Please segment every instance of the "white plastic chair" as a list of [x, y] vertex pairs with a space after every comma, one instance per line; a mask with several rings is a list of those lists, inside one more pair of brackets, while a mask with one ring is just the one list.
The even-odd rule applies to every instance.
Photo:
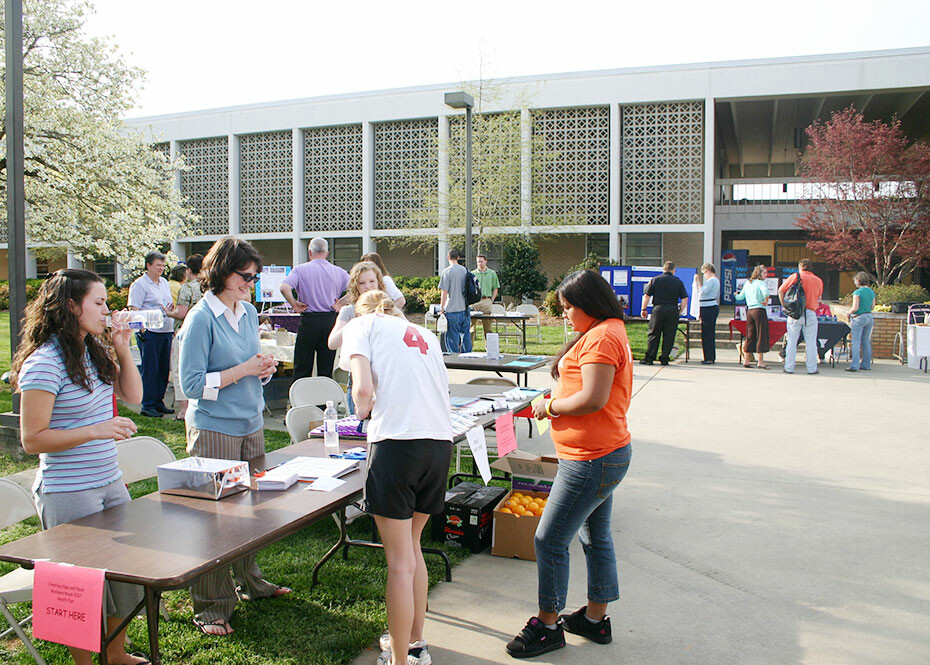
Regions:
[[536, 332], [537, 342], [541, 343], [541, 333], [540, 314], [539, 310], [535, 305], [529, 304], [521, 304], [516, 307], [516, 311], [519, 313], [531, 316], [532, 318], [526, 321], [525, 324], [528, 328], [536, 327]]
[[[0, 640], [14, 632], [23, 643], [35, 662], [40, 665], [47, 665], [23, 630], [31, 621], [32, 614], [20, 621], [16, 620], [8, 606], [15, 603], [32, 602], [34, 571], [22, 568], [18, 568], [0, 577], [0, 612], [10, 626], [0, 634]], [[28, 490], [9, 480], [0, 478], [0, 528], [6, 527], [38, 514], [36, 507]]]
[[292, 383], [289, 390], [289, 400], [292, 407], [311, 405], [325, 408], [326, 402], [332, 400], [337, 408], [345, 412], [347, 408], [346, 393], [336, 381], [328, 377], [318, 377], [301, 378]]
[[294, 407], [287, 411], [285, 418], [285, 425], [293, 443], [297, 443], [308, 438], [311, 423], [319, 423], [323, 421], [324, 413], [319, 407], [312, 405], [303, 405]]
[[150, 436], [140, 436], [117, 442], [118, 463], [123, 475], [122, 481], [126, 484], [157, 476], [157, 466], [175, 461], [176, 457], [172, 451], [162, 441]]
[[494, 303], [490, 307], [490, 315], [506, 315], [506, 309], [502, 304]]

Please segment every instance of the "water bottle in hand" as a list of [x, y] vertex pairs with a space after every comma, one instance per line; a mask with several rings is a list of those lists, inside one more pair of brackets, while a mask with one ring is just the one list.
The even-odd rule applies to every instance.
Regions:
[[106, 317], [106, 324], [109, 328], [115, 323], [121, 323], [126, 325], [132, 330], [138, 331], [144, 329], [159, 329], [163, 327], [164, 321], [164, 316], [162, 310], [151, 309], [149, 310], [134, 310], [126, 312], [116, 312], [111, 316]]
[[338, 453], [339, 449], [339, 440], [337, 428], [337, 412], [333, 401], [329, 400], [324, 413], [324, 446], [328, 454]]

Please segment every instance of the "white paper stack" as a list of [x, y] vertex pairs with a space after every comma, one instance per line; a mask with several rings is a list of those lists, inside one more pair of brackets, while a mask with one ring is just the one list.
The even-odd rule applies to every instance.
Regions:
[[299, 467], [298, 478], [301, 482], [311, 482], [321, 477], [330, 477], [337, 478], [347, 474], [357, 469], [359, 465], [357, 460], [334, 458], [322, 458], [310, 457]]
[[500, 358], [500, 348], [499, 333], [488, 333], [486, 336], [486, 348], [487, 358], [492, 360]]

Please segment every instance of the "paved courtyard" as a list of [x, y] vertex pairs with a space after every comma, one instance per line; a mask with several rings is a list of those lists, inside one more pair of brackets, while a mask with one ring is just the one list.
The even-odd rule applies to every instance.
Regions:
[[[774, 361], [772, 372], [741, 368], [733, 351], [723, 351], [716, 366], [677, 363], [665, 368], [635, 365], [630, 423], [634, 448], [632, 468], [615, 495], [614, 524], [622, 598], [612, 606], [614, 643], [603, 647], [568, 634], [568, 647], [532, 660], [541, 663], [721, 664], [924, 665], [930, 660], [930, 528], [930, 377], [888, 361], [878, 361], [871, 372], [850, 373], [826, 366], [818, 376], [786, 375]], [[431, 592], [426, 634], [436, 665], [512, 663], [503, 646], [535, 611], [535, 563], [475, 555], [454, 570], [454, 582], [440, 584]], [[585, 603], [583, 556], [574, 544], [569, 611]], [[550, 440], [525, 439], [526, 426], [520, 427], [522, 447], [539, 451], [552, 445]], [[536, 371], [530, 385], [548, 385], [548, 374]], [[354, 662], [370, 665], [378, 654], [371, 649]], [[452, 381], [464, 381], [468, 373], [452, 372]]]

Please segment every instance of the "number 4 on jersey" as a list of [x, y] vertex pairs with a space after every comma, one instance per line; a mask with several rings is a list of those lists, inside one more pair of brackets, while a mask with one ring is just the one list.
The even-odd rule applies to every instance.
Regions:
[[405, 333], [403, 340], [408, 347], [420, 349], [419, 350], [421, 354], [426, 355], [428, 350], [428, 345], [425, 339], [419, 335], [416, 329], [412, 326], [408, 326]]

